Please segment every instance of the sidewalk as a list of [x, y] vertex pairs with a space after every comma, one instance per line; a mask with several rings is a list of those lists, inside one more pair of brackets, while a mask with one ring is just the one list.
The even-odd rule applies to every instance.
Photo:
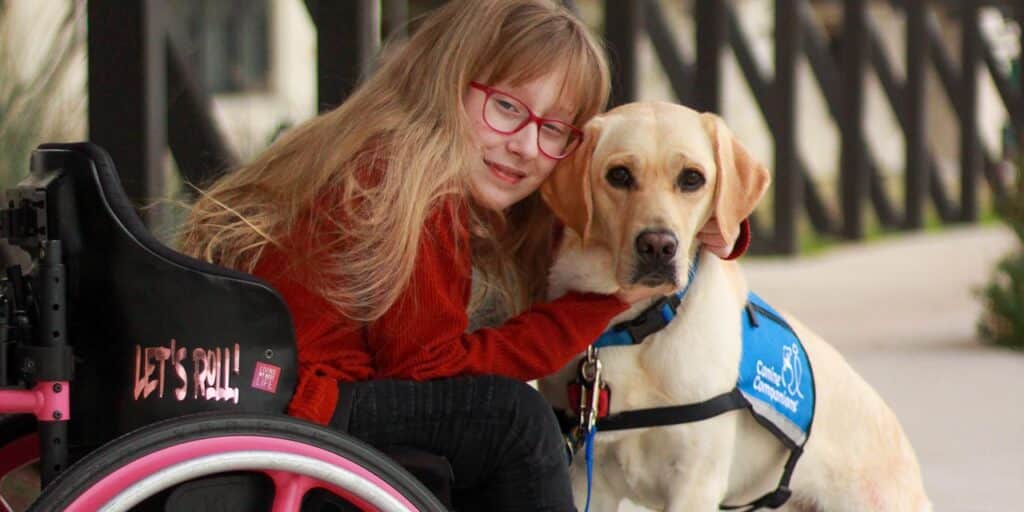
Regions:
[[1024, 480], [1024, 398], [1020, 379], [1024, 374], [1024, 354], [982, 345], [977, 342], [976, 325], [982, 306], [975, 291], [989, 280], [994, 264], [1017, 243], [1011, 231], [1001, 226], [951, 228], [937, 234], [912, 234], [882, 241], [837, 248], [820, 255], [795, 259], [773, 258], [747, 258], [743, 264], [752, 289], [772, 304], [791, 313], [838, 348], [861, 375], [876, 388], [900, 418], [921, 462], [925, 483], [937, 511], [984, 512], [1013, 508]]

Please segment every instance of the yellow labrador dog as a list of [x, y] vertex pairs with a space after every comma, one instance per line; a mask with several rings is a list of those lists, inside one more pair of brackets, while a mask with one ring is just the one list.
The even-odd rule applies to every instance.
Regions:
[[[635, 287], [660, 287], [666, 294], [683, 289], [689, 282], [688, 270], [701, 249], [696, 236], [710, 222], [716, 222], [727, 239], [734, 239], [740, 222], [750, 214], [770, 183], [769, 172], [750, 157], [719, 117], [668, 103], [635, 103], [619, 107], [588, 122], [581, 148], [558, 166], [541, 191], [547, 202], [568, 227], [551, 274], [551, 296], [557, 296], [569, 289], [607, 293]], [[622, 497], [654, 510], [715, 511], [722, 505], [744, 505], [776, 489], [791, 450], [744, 408], [694, 423], [603, 432], [599, 428], [594, 445], [593, 510], [615, 511]], [[801, 340], [814, 377], [816, 403], [812, 428], [789, 483], [792, 494], [783, 509], [835, 511], [930, 511], [914, 452], [893, 412], [837, 351], [791, 316], [781, 315]], [[741, 320], [748, 298], [748, 287], [737, 263], [719, 259], [705, 250], [675, 318], [639, 344], [601, 348], [602, 378], [611, 388], [610, 412], [613, 416], [624, 411], [701, 402], [736, 389], [742, 349]], [[541, 381], [539, 387], [555, 407], [568, 408], [567, 385], [578, 373], [575, 361], [555, 375]], [[778, 383], [799, 381], [801, 369], [787, 362], [758, 375]], [[586, 473], [581, 455], [574, 457], [574, 489], [581, 511], [586, 497]], [[640, 303], [615, 321], [630, 319], [646, 307]]]

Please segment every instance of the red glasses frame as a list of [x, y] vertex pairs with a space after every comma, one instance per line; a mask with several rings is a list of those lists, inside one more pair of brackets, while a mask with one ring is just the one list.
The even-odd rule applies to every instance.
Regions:
[[[546, 157], [556, 160], [567, 158], [578, 147], [583, 135], [582, 130], [570, 124], [557, 119], [545, 118], [535, 115], [526, 102], [507, 92], [476, 81], [471, 81], [470, 86], [485, 93], [485, 97], [481, 111], [481, 116], [487, 126], [496, 132], [506, 135], [510, 135], [518, 132], [531, 123], [537, 124], [538, 134], [536, 142], [538, 150]], [[495, 127], [487, 120], [486, 111], [487, 102], [494, 93], [501, 94], [517, 101], [525, 108], [528, 116], [520, 125], [511, 130], [502, 130]], [[553, 122], [568, 127], [576, 137], [576, 141], [572, 145], [564, 154], [557, 156], [548, 153], [540, 145], [540, 131], [544, 122]]]

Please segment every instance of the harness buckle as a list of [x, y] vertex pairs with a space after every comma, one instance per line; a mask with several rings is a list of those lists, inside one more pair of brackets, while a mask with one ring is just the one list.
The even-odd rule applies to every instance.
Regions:
[[633, 344], [639, 344], [647, 337], [665, 327], [670, 322], [663, 311], [668, 308], [673, 316], [679, 299], [672, 295], [660, 298], [635, 318], [616, 324], [612, 329], [627, 332], [632, 339]]
[[599, 414], [599, 410], [601, 391], [601, 366], [599, 360], [596, 365], [593, 383], [589, 390], [590, 397], [590, 403], [587, 412], [587, 428], [586, 432], [590, 432], [594, 429]]
[[586, 355], [579, 365], [578, 380], [581, 387], [579, 399], [579, 428], [585, 433], [589, 432], [594, 428], [599, 413], [601, 382], [601, 365], [596, 348], [589, 346]]

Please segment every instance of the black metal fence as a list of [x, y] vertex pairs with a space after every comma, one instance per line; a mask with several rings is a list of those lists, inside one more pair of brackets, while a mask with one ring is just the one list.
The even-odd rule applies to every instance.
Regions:
[[[995, 198], [1004, 196], [1006, 187], [995, 160], [982, 149], [978, 129], [977, 68], [983, 65], [993, 77], [1015, 133], [1024, 133], [1024, 89], [1002, 70], [991, 46], [979, 29], [979, 9], [994, 4], [1024, 23], [1024, 6], [1011, 2], [901, 0], [890, 2], [906, 18], [905, 71], [901, 77], [883, 49], [882, 34], [869, 14], [868, 0], [843, 0], [841, 31], [824, 31], [808, 0], [775, 0], [774, 74], [763, 73], [731, 0], [691, 0], [696, 29], [695, 59], [688, 61], [680, 51], [662, 4], [656, 0], [603, 0], [603, 32], [614, 68], [613, 105], [638, 98], [637, 38], [645, 32], [679, 102], [704, 111], [721, 111], [723, 48], [730, 47], [771, 133], [775, 148], [772, 226], [754, 216], [758, 252], [794, 253], [798, 250], [801, 214], [820, 235], [850, 239], [865, 237], [865, 218], [870, 210], [884, 229], [919, 229], [924, 226], [926, 208], [931, 203], [943, 223], [978, 221], [983, 180]], [[167, 0], [88, 0], [90, 138], [109, 149], [120, 167], [128, 194], [136, 199], [162, 195], [163, 150], [169, 146], [184, 177], [194, 183], [237, 163], [210, 114], [209, 99], [182, 54], [182, 44], [167, 29]], [[318, 105], [321, 110], [340, 104], [379, 50], [382, 30], [402, 30], [411, 11], [420, 12], [438, 3], [400, 0], [304, 0], [317, 29]], [[806, 57], [841, 137], [838, 208], [829, 208], [797, 150], [797, 64]], [[902, 204], [896, 204], [884, 185], [876, 154], [864, 138], [865, 76], [871, 70], [879, 80], [905, 139], [905, 166]], [[926, 143], [925, 79], [928, 66], [933, 68], [959, 122], [960, 141], [959, 198], [954, 198], [939, 179], [937, 159]], [[960, 55], [955, 59], [941, 38], [937, 10], [952, 14], [961, 31]]]

